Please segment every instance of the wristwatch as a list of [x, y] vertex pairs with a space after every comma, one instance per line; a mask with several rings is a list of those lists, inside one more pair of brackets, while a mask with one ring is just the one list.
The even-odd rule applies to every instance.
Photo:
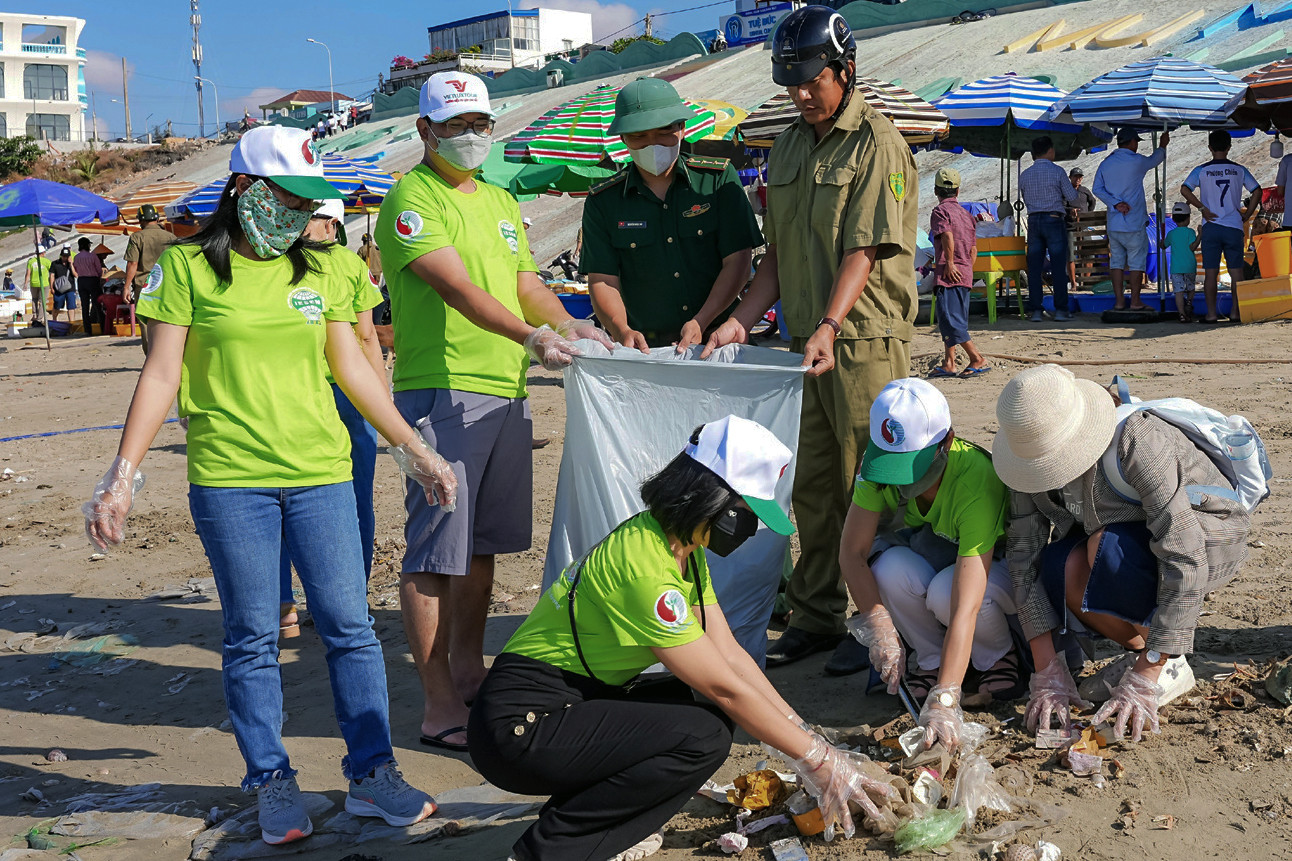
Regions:
[[942, 691], [937, 697], [937, 704], [945, 708], [951, 708], [955, 706], [957, 702], [955, 695], [948, 691]]
[[839, 322], [832, 318], [827, 316], [820, 319], [816, 325], [816, 328], [820, 328], [822, 325], [826, 325], [830, 327], [836, 337], [840, 334], [841, 326]]
[[1178, 657], [1177, 655], [1165, 654], [1153, 649], [1149, 649], [1144, 652], [1146, 658], [1150, 663], [1155, 664]]

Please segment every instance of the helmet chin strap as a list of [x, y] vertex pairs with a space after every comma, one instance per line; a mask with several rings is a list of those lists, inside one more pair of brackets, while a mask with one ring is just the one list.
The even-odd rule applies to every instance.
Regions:
[[847, 62], [845, 60], [840, 62], [835, 67], [837, 76], [848, 75], [847, 82], [843, 96], [837, 109], [830, 117], [830, 122], [835, 122], [847, 107], [855, 90], [855, 70], [853, 74], [847, 73]]

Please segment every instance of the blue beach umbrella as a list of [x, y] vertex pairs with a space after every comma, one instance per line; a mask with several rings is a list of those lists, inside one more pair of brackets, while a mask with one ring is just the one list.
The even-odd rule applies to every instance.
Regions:
[[208, 216], [216, 210], [221, 195], [228, 181], [227, 175], [193, 191], [165, 207], [166, 215], [173, 220], [194, 220]]

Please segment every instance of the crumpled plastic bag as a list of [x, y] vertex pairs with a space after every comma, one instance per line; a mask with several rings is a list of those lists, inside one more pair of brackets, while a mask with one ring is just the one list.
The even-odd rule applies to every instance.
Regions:
[[996, 779], [995, 771], [988, 760], [976, 751], [978, 747], [986, 737], [988, 731], [981, 724], [965, 723], [962, 734], [962, 755], [949, 802], [950, 808], [961, 807], [966, 811], [966, 828], [971, 831], [978, 811], [983, 808], [992, 809], [1007, 813], [1011, 811], [1010, 796]]
[[935, 809], [918, 818], [908, 821], [895, 831], [894, 838], [898, 854], [906, 854], [914, 851], [936, 849], [945, 845], [954, 838], [966, 821], [966, 810], [958, 807], [949, 809]]
[[773, 769], [763, 769], [739, 776], [732, 782], [735, 788], [727, 792], [727, 799], [729, 803], [751, 811], [765, 809], [787, 798], [791, 791]]

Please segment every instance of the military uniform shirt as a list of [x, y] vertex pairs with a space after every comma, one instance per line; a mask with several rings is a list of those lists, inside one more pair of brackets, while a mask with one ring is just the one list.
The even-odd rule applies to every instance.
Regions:
[[862, 294], [841, 323], [840, 339], [894, 338], [910, 342], [917, 305], [914, 257], [918, 227], [917, 175], [910, 149], [892, 123], [855, 94], [832, 128], [818, 143], [811, 126], [800, 117], [777, 138], [770, 152], [767, 175], [768, 194], [764, 230], [768, 244], [776, 246], [782, 308], [791, 336], [810, 338], [825, 312], [845, 250], [876, 246], [876, 259]]
[[[726, 255], [763, 245], [763, 238], [736, 171], [727, 160], [684, 155], [679, 158], [673, 183], [662, 202], [649, 190], [634, 164], [593, 188], [584, 205], [580, 272], [617, 276], [630, 327], [643, 333], [652, 345], [676, 340], [683, 325], [695, 316], [707, 300]], [[729, 308], [709, 325], [725, 321]]]

